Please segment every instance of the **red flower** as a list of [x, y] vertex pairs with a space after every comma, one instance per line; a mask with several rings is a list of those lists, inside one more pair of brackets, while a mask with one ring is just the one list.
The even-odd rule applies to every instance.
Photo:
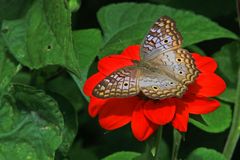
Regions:
[[125, 98], [116, 98], [100, 99], [92, 96], [92, 91], [95, 86], [108, 75], [117, 70], [126, 66], [134, 65], [133, 64], [132, 60], [140, 60], [139, 49], [140, 51], [139, 45], [130, 46], [123, 51], [120, 55], [112, 55], [104, 58], [99, 61], [98, 68], [99, 72], [90, 77], [86, 82], [84, 88], [84, 93], [90, 97], [89, 110], [89, 114], [93, 117], [98, 116], [100, 125], [107, 130], [113, 130], [121, 127], [131, 122], [131, 126], [133, 134], [138, 140], [142, 141], [146, 139], [157, 129], [159, 125], [164, 125], [171, 122], [174, 127], [175, 128], [182, 132], [186, 132], [189, 118], [189, 114], [205, 114], [215, 110], [221, 105], [217, 100], [210, 98], [219, 95], [225, 90], [226, 86], [225, 82], [220, 77], [213, 72], [217, 69], [217, 65], [214, 59], [194, 53], [191, 54], [195, 60], [195, 63], [200, 72], [200, 73], [194, 83], [189, 85], [187, 91], [182, 98], [170, 98], [162, 100], [154, 101], [150, 99], [144, 100], [137, 96]]

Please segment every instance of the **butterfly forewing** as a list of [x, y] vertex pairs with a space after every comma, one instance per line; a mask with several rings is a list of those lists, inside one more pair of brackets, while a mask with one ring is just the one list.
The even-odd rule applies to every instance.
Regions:
[[141, 55], [142, 59], [148, 59], [154, 57], [154, 55], [152, 51], [156, 50], [156, 49], [160, 51], [160, 52], [164, 52], [170, 49], [177, 48], [178, 46], [179, 48], [182, 43], [182, 38], [181, 34], [177, 31], [175, 22], [170, 18], [166, 16], [162, 16], [164, 17], [159, 18], [150, 29], [143, 42], [141, 48]]
[[101, 81], [94, 89], [93, 91], [93, 95], [99, 98], [119, 97], [125, 97], [137, 95], [139, 92], [139, 87], [137, 77], [138, 79], [139, 69], [138, 71], [137, 67], [126, 67], [121, 69], [120, 69], [115, 72], [114, 72]]

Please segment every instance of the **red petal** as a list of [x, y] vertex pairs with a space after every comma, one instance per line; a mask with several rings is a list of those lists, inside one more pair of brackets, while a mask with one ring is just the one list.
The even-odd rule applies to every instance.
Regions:
[[172, 124], [174, 127], [175, 128], [182, 132], [186, 132], [188, 127], [188, 123], [189, 117], [188, 110], [187, 112], [185, 104], [180, 101], [176, 100], [175, 102], [176, 108], [176, 113], [174, 118], [172, 122]]
[[99, 122], [102, 127], [103, 128], [107, 130], [113, 130], [121, 127], [125, 125], [131, 121], [133, 111], [137, 103], [138, 104], [140, 100], [138, 97], [132, 97], [130, 98], [112, 98], [107, 100], [107, 101], [102, 108], [99, 113]]
[[183, 96], [185, 97], [181, 99], [184, 103], [185, 101], [186, 108], [189, 113], [196, 114], [206, 114], [215, 110], [220, 106], [220, 103], [216, 100], [204, 97], [189, 96], [189, 95], [187, 96]]
[[102, 107], [103, 107], [107, 100], [108, 99], [101, 99], [93, 97], [91, 97], [90, 100], [88, 108], [88, 111], [91, 117], [95, 117], [99, 112]]
[[226, 88], [226, 85], [223, 79], [217, 75], [213, 73], [200, 73], [198, 77], [194, 83], [190, 85], [189, 85], [187, 94], [190, 93], [190, 94], [194, 94], [200, 96], [211, 97], [220, 95]]
[[216, 62], [213, 58], [205, 56], [198, 55], [200, 54], [193, 53], [192, 55], [195, 60], [195, 63], [198, 69], [202, 72], [212, 72], [212, 73], [216, 70], [217, 66], [217, 64]]
[[133, 60], [138, 60], [139, 62], [140, 58], [140, 46], [138, 45], [132, 45], [134, 46], [130, 46], [123, 51], [121, 55], [127, 56], [128, 57]]
[[132, 121], [131, 125], [132, 131], [135, 137], [140, 141], [142, 141], [146, 139], [157, 129], [158, 125], [154, 124], [145, 117], [143, 111], [143, 107], [144, 103], [140, 103], [135, 109], [133, 113]]
[[171, 100], [167, 99], [165, 100], [155, 101], [149, 100], [146, 104], [145, 102], [144, 109], [144, 113], [147, 118], [153, 122], [159, 125], [163, 125], [169, 122], [173, 119], [175, 113], [175, 109], [176, 109], [175, 105]]
[[124, 67], [133, 65], [133, 63], [130, 59], [126, 59], [128, 58], [121, 55], [113, 55], [111, 56], [105, 57], [99, 61], [98, 66], [98, 70], [102, 73], [107, 76], [113, 72], [119, 69]]
[[88, 96], [92, 96], [92, 92], [94, 88], [99, 82], [105, 78], [105, 76], [100, 73], [97, 73], [93, 75], [89, 78], [87, 80], [84, 85], [83, 89], [84, 93]]

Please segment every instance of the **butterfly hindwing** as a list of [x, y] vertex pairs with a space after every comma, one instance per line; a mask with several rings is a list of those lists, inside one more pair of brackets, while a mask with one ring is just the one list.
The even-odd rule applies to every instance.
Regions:
[[155, 58], [148, 61], [142, 61], [143, 66], [148, 66], [146, 67], [142, 67], [140, 73], [139, 83], [141, 91], [148, 97], [152, 99], [162, 99], [172, 97], [181, 97], [187, 89], [187, 85], [193, 82], [198, 75], [198, 71], [194, 63], [194, 61], [191, 55], [187, 50], [179, 48], [175, 50], [170, 50], [166, 52], [158, 54]]
[[151, 59], [144, 62], [149, 64], [151, 68], [155, 68], [154, 70], [160, 74], [164, 74], [178, 81], [183, 84], [187, 85], [193, 82], [193, 81], [197, 76], [199, 71], [197, 69], [191, 54], [187, 50], [180, 48], [178, 48], [173, 50], [169, 50], [166, 52], [160, 53], [162, 52], [157, 53], [154, 59]]
[[172, 97], [181, 97], [183, 92], [187, 89], [186, 85], [184, 85], [176, 79], [166, 74], [163, 73], [165, 72], [160, 73], [158, 72], [154, 72], [150, 70], [144, 69], [143, 70], [142, 68], [141, 73], [139, 80], [139, 85], [141, 90], [144, 95], [151, 99], [162, 99]]
[[141, 55], [142, 59], [148, 59], [154, 56], [152, 51], [156, 50], [156, 49], [160, 51], [160, 52], [164, 52], [167, 50], [172, 49], [178, 47], [182, 44], [182, 38], [181, 34], [177, 31], [175, 22], [170, 18], [166, 16], [163, 16], [158, 19], [150, 29], [143, 41], [141, 49]]
[[137, 95], [139, 93], [138, 80], [138, 72], [139, 70], [135, 67], [125, 67], [114, 72], [101, 81], [99, 84], [97, 84], [93, 91], [93, 95], [99, 98], [122, 97], [125, 97]]

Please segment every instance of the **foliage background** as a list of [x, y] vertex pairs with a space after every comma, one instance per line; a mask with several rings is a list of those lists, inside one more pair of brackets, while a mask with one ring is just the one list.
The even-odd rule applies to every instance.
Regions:
[[[211, 150], [210, 152], [205, 148], [210, 148], [222, 152], [229, 131], [229, 127], [231, 123], [233, 106], [235, 101], [237, 81], [237, 73], [240, 62], [240, 52], [238, 18], [236, 12], [236, 2], [232, 0], [215, 0], [207, 1], [197, 0], [193, 1], [187, 0], [151, 0], [139, 1], [103, 0], [99, 1], [95, 0], [24, 0], [0, 0], [0, 22], [1, 26], [0, 45], [0, 147], [0, 159], [31, 159], [35, 160], [52, 159], [68, 159], [72, 160], [83, 159], [94, 160], [103, 158], [115, 152], [125, 151], [106, 158], [106, 160], [115, 159], [130, 159], [143, 153], [146, 144], [138, 141], [132, 136], [129, 126], [110, 132], [104, 131], [98, 124], [97, 119], [90, 118], [87, 111], [88, 99], [82, 92], [82, 87], [86, 78], [96, 72], [96, 66], [99, 59], [108, 54], [119, 52], [127, 46], [133, 44], [140, 43], [147, 30], [156, 18], [162, 15], [168, 15], [177, 21], [177, 25], [184, 38], [184, 46], [191, 51], [214, 57], [219, 65], [218, 73], [224, 78], [228, 85], [226, 92], [218, 97], [222, 105], [220, 109], [208, 115], [202, 115], [201, 121], [193, 117], [188, 131], [185, 135], [185, 140], [181, 145], [179, 157], [183, 158], [194, 159], [194, 156], [204, 156], [218, 159], [223, 158], [221, 154]], [[167, 125], [164, 129], [164, 142], [162, 143], [163, 159], [169, 159], [170, 151], [172, 144], [172, 127]], [[232, 159], [239, 159], [240, 144], [238, 144]], [[200, 147], [206, 147], [199, 150], [195, 150]], [[192, 154], [187, 156], [194, 150]]]

